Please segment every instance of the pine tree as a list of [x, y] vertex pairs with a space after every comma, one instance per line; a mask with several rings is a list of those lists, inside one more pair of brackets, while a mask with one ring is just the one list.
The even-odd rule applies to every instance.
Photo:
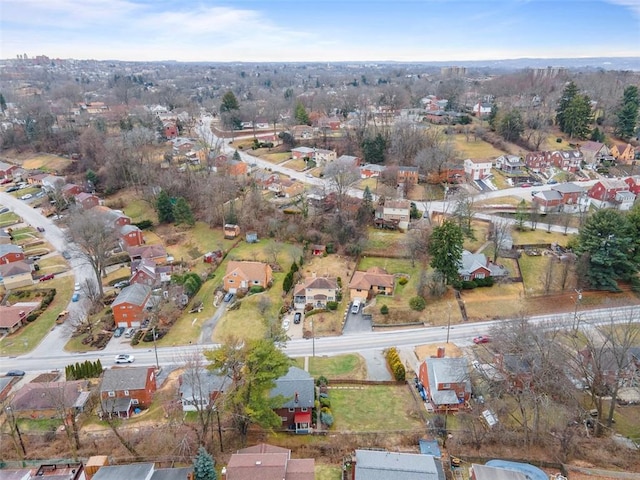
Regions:
[[224, 95], [222, 98], [222, 102], [220, 108], [220, 113], [227, 113], [232, 111], [239, 110], [239, 105], [238, 101], [233, 92], [229, 90]]
[[192, 226], [196, 223], [191, 209], [187, 201], [183, 197], [179, 197], [173, 209], [174, 218], [177, 225], [183, 223]]
[[206, 451], [204, 447], [200, 446], [196, 457], [193, 462], [194, 480], [217, 480], [217, 474], [215, 470], [215, 462], [212, 456]]
[[580, 94], [576, 85], [574, 82], [570, 82], [565, 88], [556, 111], [556, 119], [561, 131], [568, 134], [572, 138], [586, 138], [590, 132], [589, 128], [592, 118], [591, 102], [589, 96]]
[[304, 106], [301, 102], [297, 102], [295, 107], [295, 111], [294, 116], [298, 124], [305, 125], [310, 125], [310, 120], [307, 112]]
[[621, 104], [616, 114], [617, 118], [615, 126], [615, 134], [621, 138], [626, 139], [633, 137], [636, 131], [640, 106], [640, 99], [637, 85], [632, 85], [625, 88]]
[[492, 131], [495, 131], [497, 127], [497, 123], [496, 122], [499, 110], [497, 104], [494, 102], [492, 105], [491, 110], [488, 117], [488, 122], [490, 127]]
[[159, 194], [156, 200], [156, 210], [158, 214], [158, 219], [160, 223], [172, 223], [175, 219], [174, 212], [174, 208], [170, 198], [166, 192], [163, 189]]
[[0, 94], [0, 110], [3, 114], [4, 113], [7, 107], [6, 101], [4, 96], [1, 92]]

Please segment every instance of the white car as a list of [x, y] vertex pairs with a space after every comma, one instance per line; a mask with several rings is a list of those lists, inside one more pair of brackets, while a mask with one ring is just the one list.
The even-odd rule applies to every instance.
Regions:
[[116, 364], [125, 363], [133, 363], [135, 359], [136, 358], [132, 355], [126, 354], [120, 354], [115, 357], [115, 362]]
[[22, 196], [19, 198], [22, 200], [27, 200], [32, 198], [34, 196], [31, 194], [26, 194]]
[[79, 292], [81, 288], [80, 285], [80, 283], [76, 282], [74, 286], [74, 290], [75, 292]]
[[282, 323], [282, 327], [285, 331], [289, 329], [290, 325], [290, 323], [289, 319], [284, 319]]

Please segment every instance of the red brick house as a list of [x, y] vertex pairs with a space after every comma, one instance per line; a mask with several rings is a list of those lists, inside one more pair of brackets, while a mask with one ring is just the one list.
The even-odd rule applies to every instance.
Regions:
[[13, 172], [17, 170], [18, 166], [6, 163], [7, 162], [0, 162], [0, 179], [9, 180], [13, 179]]
[[587, 195], [597, 207], [601, 208], [606, 207], [613, 208], [617, 208], [621, 210], [627, 210], [632, 206], [635, 199], [635, 195], [630, 190], [628, 183], [623, 180], [617, 179], [601, 179], [588, 190]]
[[81, 192], [75, 196], [75, 203], [85, 210], [88, 210], [97, 206], [101, 204], [98, 196], [85, 192]]
[[624, 182], [629, 186], [629, 190], [637, 196], [640, 192], [640, 176], [633, 176], [629, 177], [625, 177]]
[[0, 333], [5, 334], [10, 334], [18, 330], [23, 325], [26, 323], [26, 318], [31, 312], [39, 307], [41, 303], [39, 302], [19, 302], [10, 306], [0, 305]]
[[25, 256], [21, 247], [13, 244], [0, 244], [0, 264], [6, 264], [25, 260]]
[[72, 198], [81, 193], [82, 193], [82, 187], [76, 184], [72, 184], [68, 183], [62, 187], [61, 192], [64, 198], [68, 199]]
[[533, 374], [535, 369], [539, 368], [539, 359], [534, 356], [526, 356], [510, 354], [497, 354], [494, 359], [494, 363], [498, 371], [508, 383], [510, 389], [518, 391], [533, 388]]
[[133, 284], [122, 289], [114, 301], [111, 306], [116, 326], [121, 327], [139, 327], [146, 316], [146, 307], [151, 295], [151, 287], [141, 284]]
[[268, 264], [260, 262], [246, 261], [230, 261], [227, 265], [226, 273], [223, 278], [223, 288], [228, 292], [235, 293], [241, 290], [247, 291], [253, 286], [261, 287], [265, 289], [269, 287], [272, 281], [272, 269]]
[[139, 246], [144, 244], [144, 237], [142, 232], [137, 226], [131, 225], [124, 225], [120, 230], [120, 238], [121, 242], [125, 245], [125, 249], [128, 247], [134, 247]]
[[419, 366], [418, 378], [425, 389], [427, 402], [431, 404], [434, 411], [438, 413], [447, 413], [459, 411], [467, 406], [471, 396], [471, 385], [466, 358], [450, 358], [440, 357], [426, 359]]
[[98, 205], [92, 209], [97, 214], [102, 216], [106, 224], [111, 226], [117, 229], [120, 227], [131, 224], [131, 219], [122, 212], [120, 211], [111, 209], [105, 206]]
[[159, 266], [151, 259], [132, 260], [131, 267], [132, 275], [130, 279], [130, 284], [142, 284], [151, 287], [170, 282], [171, 278], [172, 266], [168, 265]]
[[314, 379], [309, 373], [302, 369], [291, 366], [287, 374], [275, 381], [275, 386], [270, 393], [270, 398], [281, 396], [284, 398], [284, 402], [280, 407], [273, 410], [281, 417], [282, 423], [282, 427], [297, 433], [309, 433], [311, 429], [311, 425], [312, 411], [314, 407], [315, 395]]
[[166, 139], [169, 140], [173, 139], [178, 137], [179, 133], [178, 128], [175, 122], [169, 121], [165, 121], [163, 124], [163, 134]]
[[157, 388], [155, 371], [155, 367], [113, 367], [104, 371], [102, 383], [100, 389], [101, 407], [101, 415], [129, 418], [135, 408], [146, 408], [150, 406], [155, 392]]
[[394, 275], [388, 274], [387, 271], [380, 267], [372, 267], [364, 271], [355, 271], [349, 285], [350, 297], [352, 300], [359, 299], [365, 301], [374, 296], [382, 294], [385, 295], [393, 295], [395, 280]]
[[165, 247], [160, 244], [152, 244], [148, 245], [145, 245], [126, 247], [126, 250], [129, 255], [132, 262], [138, 260], [152, 260], [156, 263], [163, 264], [167, 262], [167, 253]]
[[418, 185], [418, 168], [409, 166], [399, 166], [397, 170], [397, 184], [414, 185]]
[[379, 177], [385, 169], [385, 165], [371, 164], [366, 164], [360, 168], [361, 178], [370, 178]]
[[570, 172], [574, 172], [579, 169], [581, 162], [584, 161], [584, 155], [578, 150], [571, 150], [563, 151], [557, 150], [553, 151], [529, 152], [525, 157], [525, 164], [528, 169], [537, 173], [543, 172], [553, 167]]
[[315, 480], [315, 460], [311, 458], [307, 459], [291, 459], [291, 451], [285, 448], [264, 444], [253, 446], [239, 450], [231, 456], [225, 468], [227, 473], [222, 477], [227, 480]]
[[293, 159], [313, 158], [315, 154], [315, 149], [313, 148], [307, 147], [301, 146], [303, 147], [296, 147], [291, 150], [291, 154]]
[[541, 213], [546, 213], [556, 211], [574, 212], [582, 207], [585, 211], [588, 207], [588, 201], [585, 201], [585, 190], [577, 184], [568, 182], [570, 183], [555, 184], [550, 190], [541, 191], [534, 194], [532, 198], [533, 205], [536, 205]]

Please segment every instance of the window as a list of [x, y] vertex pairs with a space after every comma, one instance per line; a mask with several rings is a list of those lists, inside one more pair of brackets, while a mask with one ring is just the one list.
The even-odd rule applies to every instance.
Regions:
[[115, 397], [115, 392], [113, 391], [109, 391], [108, 394], [109, 397]]
[[228, 283], [232, 284], [233, 282], [234, 284], [234, 280], [232, 279], [228, 279]]
[[129, 390], [124, 390], [124, 394], [125, 396], [129, 396], [130, 394], [129, 395]]
[[295, 408], [288, 408], [288, 411], [291, 412], [295, 412]]
[[137, 405], [139, 404], [139, 400], [137, 399], [132, 399], [132, 403], [133, 405]]
[[480, 272], [476, 274], [475, 278], [479, 279], [483, 279], [485, 278], [485, 274], [482, 272]]
[[301, 410], [303, 412], [307, 412], [308, 410], [308, 408], [306, 407], [302, 407]]
[[287, 417], [280, 417], [282, 422], [286, 422], [288, 420]]

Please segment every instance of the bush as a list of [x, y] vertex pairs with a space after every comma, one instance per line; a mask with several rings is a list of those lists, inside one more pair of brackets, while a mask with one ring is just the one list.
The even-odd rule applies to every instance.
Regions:
[[401, 360], [395, 347], [390, 347], [385, 353], [388, 365], [393, 374], [396, 381], [404, 381], [406, 377], [406, 370]]
[[258, 285], [254, 285], [249, 289], [249, 293], [251, 294], [255, 294], [263, 292], [265, 290], [264, 287]]
[[562, 138], [556, 138], [556, 142], [558, 143], [562, 143]]
[[426, 302], [424, 298], [419, 296], [415, 296], [410, 299], [409, 304], [410, 308], [413, 310], [417, 311], [421, 311], [425, 309], [426, 307]]
[[325, 386], [329, 384], [328, 380], [324, 375], [323, 377], [322, 375], [317, 378], [316, 383], [317, 386]]
[[326, 407], [330, 408], [331, 407], [331, 403], [329, 398], [325, 397], [320, 397], [319, 402], [321, 406], [322, 407]]
[[403, 285], [403, 286], [407, 284], [408, 283], [408, 279], [405, 277], [401, 277], [398, 281], [399, 285]]
[[322, 424], [323, 424], [329, 428], [333, 425], [334, 421], [333, 415], [329, 412], [322, 411], [320, 415], [320, 419]]
[[460, 288], [464, 290], [469, 290], [474, 289], [478, 286], [477, 285], [475, 281], [463, 281], [461, 284]]
[[149, 229], [153, 227], [153, 222], [150, 220], [142, 220], [142, 221], [135, 223], [132, 225], [136, 226], [141, 230], [145, 230]]
[[387, 305], [382, 305], [380, 309], [380, 313], [384, 315], [387, 315], [389, 313], [389, 309]]
[[338, 306], [338, 302], [334, 301], [328, 301], [327, 304], [327, 308], [328, 310], [333, 311], [337, 310]]

